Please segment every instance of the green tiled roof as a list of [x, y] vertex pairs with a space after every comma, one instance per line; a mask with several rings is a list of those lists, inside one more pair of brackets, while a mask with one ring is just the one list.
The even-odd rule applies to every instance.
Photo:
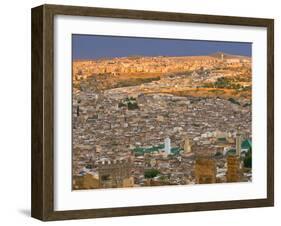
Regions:
[[251, 140], [247, 139], [243, 141], [241, 145], [241, 148], [244, 149], [252, 149], [252, 144]]
[[[243, 141], [241, 145], [241, 148], [244, 149], [252, 149], [252, 144], [251, 140], [247, 139]], [[232, 148], [233, 149], [228, 150], [226, 154], [229, 155], [235, 155], [236, 153], [236, 149]]]

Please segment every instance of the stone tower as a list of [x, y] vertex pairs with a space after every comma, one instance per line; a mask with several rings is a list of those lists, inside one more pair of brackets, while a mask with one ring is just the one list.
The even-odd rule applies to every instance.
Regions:
[[200, 158], [196, 160], [195, 165], [195, 175], [196, 183], [199, 184], [205, 184], [216, 183], [216, 164], [215, 160], [207, 158]]
[[236, 155], [229, 155], [227, 158], [227, 171], [226, 176], [227, 182], [236, 182], [240, 181], [241, 172], [240, 169], [240, 158]]

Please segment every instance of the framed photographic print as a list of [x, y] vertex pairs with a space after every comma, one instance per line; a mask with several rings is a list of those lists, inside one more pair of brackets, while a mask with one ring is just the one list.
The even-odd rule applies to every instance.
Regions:
[[45, 221], [56, 220], [106, 217], [241, 208], [273, 206], [274, 200], [274, 20], [268, 19], [205, 15], [52, 5], [43, 5], [32, 9], [32, 216]]

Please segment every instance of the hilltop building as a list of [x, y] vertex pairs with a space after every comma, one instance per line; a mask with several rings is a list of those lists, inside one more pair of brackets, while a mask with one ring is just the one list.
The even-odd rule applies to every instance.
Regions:
[[221, 61], [224, 61], [224, 55], [225, 54], [221, 53]]

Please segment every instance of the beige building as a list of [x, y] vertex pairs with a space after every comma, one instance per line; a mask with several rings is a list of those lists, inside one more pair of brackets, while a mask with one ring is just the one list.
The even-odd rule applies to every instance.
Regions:
[[130, 157], [129, 159], [115, 160], [112, 161], [108, 160], [101, 162], [98, 163], [97, 172], [98, 170], [100, 187], [102, 188], [106, 188], [127, 187], [132, 187], [134, 183], [133, 179], [131, 175], [132, 163]]
[[192, 151], [192, 147], [190, 142], [189, 137], [185, 137], [184, 142], [184, 153], [191, 153]]
[[78, 176], [74, 176], [73, 179], [73, 189], [92, 189], [99, 188], [100, 186], [99, 179], [97, 175], [89, 173], [84, 174], [86, 175]]

